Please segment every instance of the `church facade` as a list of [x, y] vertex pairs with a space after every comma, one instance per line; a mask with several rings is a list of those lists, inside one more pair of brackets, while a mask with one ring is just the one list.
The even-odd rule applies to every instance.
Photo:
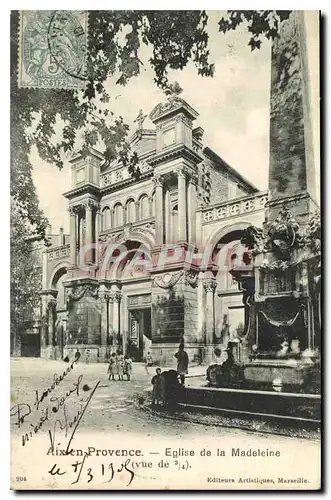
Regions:
[[77, 155], [71, 160], [72, 186], [64, 195], [67, 200], [70, 217], [70, 235], [60, 235], [58, 242], [44, 250], [42, 304], [41, 357], [60, 358], [79, 348], [83, 358], [103, 362], [111, 351], [121, 346], [125, 353], [129, 350], [134, 360], [142, 361], [149, 350], [155, 362], [165, 365], [171, 363], [179, 343], [183, 340], [191, 361], [210, 362], [215, 345], [226, 346], [228, 340], [242, 334], [245, 322], [245, 310], [242, 291], [230, 273], [232, 263], [244, 252], [239, 240], [248, 226], [262, 227], [268, 197], [266, 192], [260, 192], [203, 143], [204, 130], [195, 124], [199, 113], [180, 97], [172, 97], [154, 108], [150, 115], [154, 129], [144, 129], [142, 119], [130, 142], [139, 159], [139, 175], [134, 177], [118, 159], [107, 165], [101, 153], [92, 149], [87, 156]]

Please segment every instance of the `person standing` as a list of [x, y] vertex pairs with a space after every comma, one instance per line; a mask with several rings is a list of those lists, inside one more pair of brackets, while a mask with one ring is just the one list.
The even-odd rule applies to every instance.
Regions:
[[187, 353], [184, 349], [184, 345], [182, 342], [179, 346], [179, 349], [175, 356], [177, 359], [177, 372], [180, 378], [180, 380], [183, 387], [185, 384], [185, 376], [188, 372], [188, 362], [189, 362]]
[[109, 359], [108, 372], [109, 376], [108, 379], [109, 381], [111, 377], [114, 382], [115, 380], [115, 375], [117, 372], [117, 364], [116, 357], [115, 353], [112, 353]]
[[163, 405], [162, 388], [161, 368], [156, 368], [156, 373], [153, 377], [151, 381], [152, 385], [153, 385], [152, 398], [152, 404], [161, 405]]
[[121, 351], [118, 351], [116, 358], [117, 362], [117, 371], [119, 379], [119, 380], [123, 380], [124, 372], [124, 357]]
[[146, 356], [145, 365], [145, 370], [148, 376], [149, 374], [148, 366], [149, 367], [151, 367], [153, 364], [153, 359], [151, 355], [150, 351], [148, 351]]
[[127, 376], [127, 380], [130, 381], [131, 377], [132, 369], [132, 360], [129, 354], [126, 354], [124, 360], [124, 371]]

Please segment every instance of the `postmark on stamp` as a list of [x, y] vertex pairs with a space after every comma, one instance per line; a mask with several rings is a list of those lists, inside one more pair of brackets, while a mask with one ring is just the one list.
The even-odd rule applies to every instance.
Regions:
[[86, 11], [40, 11], [20, 11], [20, 41], [18, 83], [20, 87], [32, 88], [75, 89], [84, 87], [86, 82], [86, 61], [88, 26], [88, 15]]

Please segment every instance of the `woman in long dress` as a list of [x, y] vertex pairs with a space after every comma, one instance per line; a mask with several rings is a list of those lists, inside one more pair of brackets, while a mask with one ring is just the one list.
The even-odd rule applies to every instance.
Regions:
[[117, 364], [115, 352], [114, 354], [113, 352], [109, 359], [108, 369], [108, 373], [109, 375], [108, 379], [109, 381], [112, 377], [113, 382], [115, 379], [115, 374], [117, 374]]

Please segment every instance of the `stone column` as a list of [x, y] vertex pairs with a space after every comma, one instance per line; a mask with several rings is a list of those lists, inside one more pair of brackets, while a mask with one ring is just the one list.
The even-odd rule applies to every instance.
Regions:
[[187, 241], [186, 216], [186, 178], [185, 171], [179, 169], [178, 174], [178, 241]]
[[120, 310], [121, 294], [118, 290], [118, 292], [113, 292], [112, 296], [113, 302], [113, 346], [116, 346], [118, 343], [118, 334], [120, 334]]
[[[43, 295], [41, 301], [41, 348], [42, 350], [46, 348], [47, 347], [48, 339], [48, 319], [47, 315], [48, 315], [47, 303], [47, 299], [45, 295]], [[43, 353], [42, 356], [43, 358]]]
[[164, 222], [163, 207], [163, 183], [161, 177], [154, 177], [153, 179], [155, 186], [155, 222], [156, 230], [155, 241], [156, 245], [162, 245], [163, 243]]
[[57, 304], [52, 301], [48, 303], [48, 344], [49, 348], [54, 346], [55, 326], [55, 305]]
[[113, 320], [114, 312], [114, 304], [113, 306], [114, 300], [113, 295], [111, 292], [108, 297], [108, 340], [110, 343], [110, 337], [112, 337], [110, 345], [114, 345], [114, 340], [115, 336], [114, 329], [114, 324]]
[[109, 332], [108, 325], [108, 297], [105, 292], [103, 292], [99, 294], [99, 295], [101, 303], [101, 347], [106, 347], [108, 344], [108, 330]]
[[193, 175], [189, 180], [188, 191], [187, 201], [188, 205], [188, 242], [192, 244], [196, 244], [196, 217], [197, 201], [196, 186], [197, 180]]
[[96, 245], [95, 252], [95, 260], [96, 264], [98, 264], [100, 259], [98, 258], [100, 257], [99, 252], [100, 252], [99, 245], [99, 234], [101, 230], [101, 213], [99, 205], [98, 204], [95, 214], [95, 247]]
[[77, 230], [76, 217], [75, 207], [69, 207], [70, 219], [70, 255], [72, 267], [77, 265], [77, 245], [76, 234]]
[[214, 278], [209, 278], [204, 281], [204, 287], [206, 294], [206, 305], [205, 309], [206, 325], [206, 345], [210, 345], [214, 344], [215, 322], [214, 296], [216, 287], [216, 282]]
[[169, 191], [167, 188], [165, 195], [165, 242], [168, 243], [172, 243], [171, 238], [172, 240], [171, 229], [171, 212], [170, 195]]
[[94, 205], [90, 202], [92, 201], [87, 201], [85, 205], [86, 217], [86, 236], [85, 247], [86, 245], [85, 254], [85, 263], [92, 263], [93, 257], [91, 245], [93, 244], [93, 233], [92, 231], [93, 227], [93, 223], [92, 218], [93, 214], [92, 210]]
[[203, 204], [200, 200], [197, 204], [196, 219], [196, 244], [199, 250], [200, 251], [201, 251], [203, 247], [202, 234], [202, 214]]
[[198, 318], [198, 342], [202, 344], [206, 344], [205, 329], [205, 323], [206, 319], [205, 314], [205, 302], [203, 282], [204, 280], [203, 275], [200, 271], [198, 279], [197, 296]]

